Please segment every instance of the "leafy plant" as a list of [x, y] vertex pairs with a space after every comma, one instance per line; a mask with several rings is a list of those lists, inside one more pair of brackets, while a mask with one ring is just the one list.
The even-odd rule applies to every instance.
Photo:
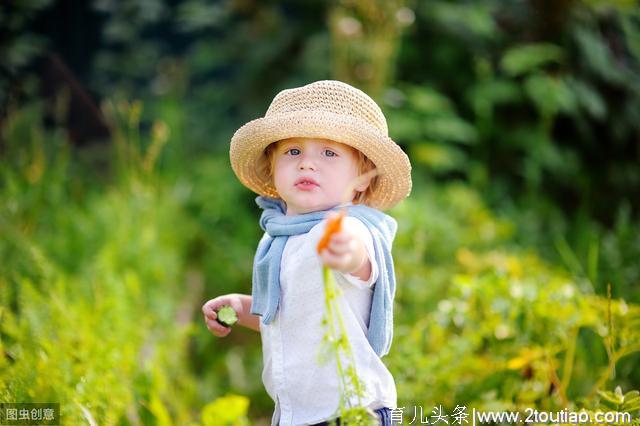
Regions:
[[600, 396], [600, 407], [611, 409], [618, 412], [623, 412], [634, 413], [640, 410], [640, 392], [636, 390], [633, 390], [623, 394], [621, 387], [617, 386], [613, 392], [609, 391], [598, 391], [598, 395]]

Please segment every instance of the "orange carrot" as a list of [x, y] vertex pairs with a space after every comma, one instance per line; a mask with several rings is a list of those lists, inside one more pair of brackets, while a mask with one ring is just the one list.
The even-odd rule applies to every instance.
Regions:
[[322, 237], [319, 241], [317, 247], [317, 252], [320, 253], [327, 248], [330, 239], [333, 234], [340, 232], [342, 220], [346, 214], [345, 209], [341, 209], [336, 217], [328, 222], [326, 226], [325, 231]]

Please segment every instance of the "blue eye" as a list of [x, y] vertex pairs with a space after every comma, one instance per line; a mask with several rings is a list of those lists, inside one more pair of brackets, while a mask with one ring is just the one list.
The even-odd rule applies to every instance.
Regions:
[[333, 157], [337, 155], [336, 153], [328, 149], [326, 149], [325, 152], [325, 156], [329, 157]]
[[291, 155], [299, 155], [301, 153], [299, 149], [293, 148], [288, 150], [284, 153], [287, 153]]

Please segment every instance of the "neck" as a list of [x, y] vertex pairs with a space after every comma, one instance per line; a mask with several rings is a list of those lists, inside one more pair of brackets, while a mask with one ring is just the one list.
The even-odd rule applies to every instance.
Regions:
[[286, 216], [294, 216], [303, 214], [312, 213], [318, 211], [337, 209], [340, 208], [353, 205], [353, 202], [349, 201], [350, 202], [343, 203], [324, 209], [320, 210], [316, 210], [305, 212], [298, 212], [292, 209], [287, 206], [286, 211]]

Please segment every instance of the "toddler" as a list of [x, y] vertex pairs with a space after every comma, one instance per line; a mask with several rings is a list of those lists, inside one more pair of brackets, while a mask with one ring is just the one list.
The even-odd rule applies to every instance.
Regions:
[[[271, 425], [306, 425], [325, 424], [339, 416], [340, 386], [335, 361], [321, 364], [317, 361], [323, 343], [325, 302], [322, 265], [330, 267], [341, 293], [338, 301], [359, 379], [364, 386], [364, 396], [349, 405], [360, 403], [376, 413], [382, 425], [390, 424], [390, 410], [396, 406], [396, 390], [393, 378], [381, 359], [389, 350], [392, 341], [395, 280], [391, 248], [397, 225], [395, 220], [380, 211], [390, 208], [407, 196], [411, 190], [410, 164], [406, 154], [389, 138], [386, 120], [378, 105], [362, 91], [339, 81], [319, 81], [302, 87], [282, 91], [274, 99], [264, 117], [249, 122], [236, 131], [231, 141], [230, 154], [232, 168], [243, 184], [260, 195], [255, 201], [263, 209], [260, 224], [265, 233], [258, 246], [254, 261], [252, 295], [230, 294], [217, 297], [204, 303], [203, 310], [207, 327], [215, 336], [224, 337], [232, 331], [217, 322], [216, 310], [228, 304], [237, 312], [239, 325], [261, 332], [264, 367], [262, 377], [266, 389], [276, 404]], [[328, 246], [318, 254], [316, 248], [327, 222], [340, 209], [347, 209], [341, 230], [330, 237]]]

